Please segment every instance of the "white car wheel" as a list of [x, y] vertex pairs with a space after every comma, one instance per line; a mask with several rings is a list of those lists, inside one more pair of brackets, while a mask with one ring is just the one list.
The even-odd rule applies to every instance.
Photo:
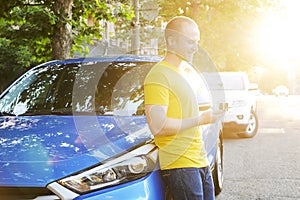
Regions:
[[255, 111], [251, 111], [249, 122], [247, 126], [246, 127], [245, 131], [239, 134], [240, 137], [248, 138], [252, 138], [253, 137], [257, 134], [258, 128], [258, 119], [256, 114]]

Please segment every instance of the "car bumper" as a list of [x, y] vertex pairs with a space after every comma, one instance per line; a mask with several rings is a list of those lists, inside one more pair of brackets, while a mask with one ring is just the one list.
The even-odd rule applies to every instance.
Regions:
[[250, 108], [248, 107], [246, 108], [233, 108], [228, 110], [225, 115], [224, 120], [224, 126], [244, 126], [248, 125], [250, 117]]
[[223, 129], [228, 129], [236, 131], [241, 131], [245, 130], [248, 125], [249, 124], [239, 124], [235, 122], [227, 122], [223, 124]]
[[274, 95], [279, 96], [288, 96], [288, 93], [277, 93]]

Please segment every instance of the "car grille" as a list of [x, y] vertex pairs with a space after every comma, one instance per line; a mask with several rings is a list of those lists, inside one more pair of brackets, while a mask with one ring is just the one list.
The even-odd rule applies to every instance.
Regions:
[[45, 200], [43, 199], [52, 200], [59, 200], [59, 198], [53, 193], [49, 190], [45, 188], [36, 188], [28, 187], [24, 188], [14, 187], [0, 187], [0, 199], [7, 200], [30, 200], [28, 199], [35, 200]]

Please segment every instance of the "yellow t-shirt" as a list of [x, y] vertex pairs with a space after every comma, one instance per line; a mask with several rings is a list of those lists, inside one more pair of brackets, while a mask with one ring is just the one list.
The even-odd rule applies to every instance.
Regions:
[[[145, 80], [144, 86], [145, 104], [152, 105], [168, 105], [167, 116], [169, 118], [183, 119], [197, 116], [199, 113], [197, 99], [194, 87], [191, 87], [190, 81], [187, 77], [185, 71], [166, 62], [163, 61], [152, 67]], [[159, 160], [161, 169], [187, 168], [192, 167], [204, 167], [208, 165], [208, 163], [202, 139], [201, 127], [194, 127], [171, 136], [155, 136], [154, 140], [159, 149]]]

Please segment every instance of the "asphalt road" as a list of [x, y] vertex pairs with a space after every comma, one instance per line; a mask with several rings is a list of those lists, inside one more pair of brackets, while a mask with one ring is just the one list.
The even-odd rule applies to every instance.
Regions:
[[233, 135], [226, 134], [224, 144], [224, 187], [222, 193], [215, 199], [223, 200], [300, 200], [300, 102], [300, 96], [278, 97], [270, 96], [259, 96], [258, 101], [259, 131], [255, 137], [250, 139], [240, 139]]

